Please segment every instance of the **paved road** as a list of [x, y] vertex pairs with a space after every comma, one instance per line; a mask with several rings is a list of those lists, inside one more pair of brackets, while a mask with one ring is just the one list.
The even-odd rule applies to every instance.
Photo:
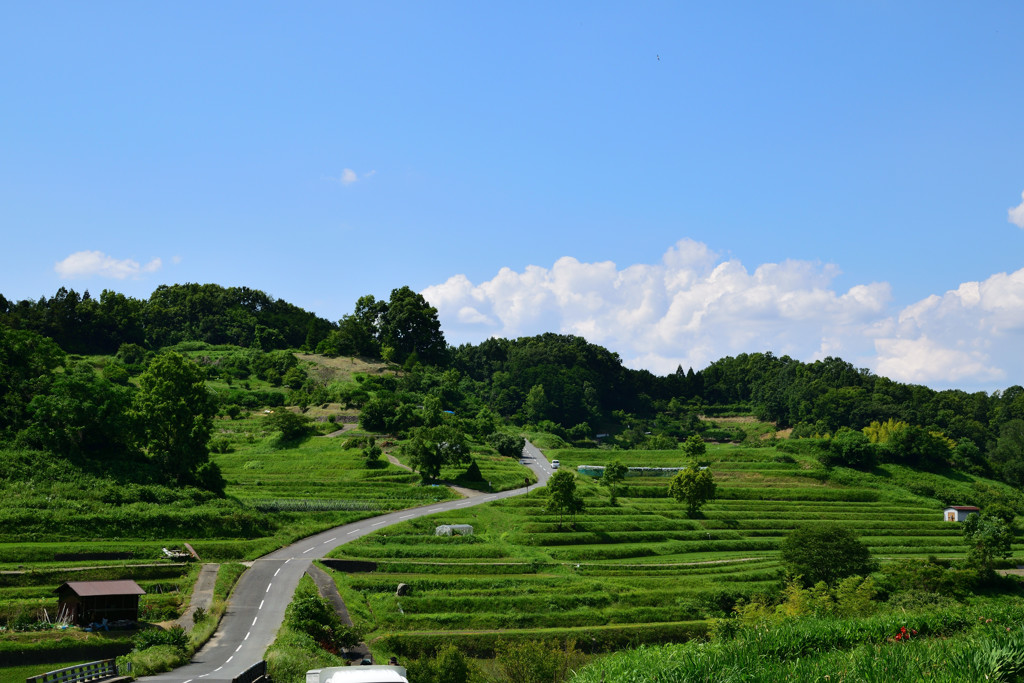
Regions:
[[538, 449], [527, 442], [520, 462], [533, 470], [538, 479], [538, 485], [398, 511], [328, 530], [259, 558], [239, 579], [217, 633], [193, 658], [189, 664], [164, 674], [140, 678], [139, 681], [158, 681], [164, 683], [206, 683], [214, 681], [229, 681], [262, 659], [264, 652], [273, 641], [283, 620], [285, 610], [302, 575], [313, 560], [322, 558], [336, 547], [387, 526], [424, 516], [477, 505], [504, 498], [517, 496], [546, 483], [551, 473], [550, 465]]

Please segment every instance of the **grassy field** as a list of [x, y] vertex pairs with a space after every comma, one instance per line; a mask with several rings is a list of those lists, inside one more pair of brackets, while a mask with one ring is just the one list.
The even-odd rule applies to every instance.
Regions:
[[[377, 562], [376, 572], [334, 575], [352, 614], [383, 655], [419, 656], [443, 642], [455, 642], [473, 655], [488, 656], [498, 639], [552, 636], [576, 639], [585, 649], [604, 650], [647, 642], [662, 642], [703, 632], [705, 618], [723, 615], [737, 598], [760, 592], [776, 593], [782, 571], [776, 556], [781, 539], [797, 525], [836, 521], [854, 530], [881, 561], [932, 555], [954, 559], [964, 554], [959, 525], [943, 522], [940, 501], [911, 491], [960, 490], [966, 503], [993, 487], [1008, 495], [1015, 493], [1001, 485], [960, 475], [923, 474], [888, 464], [869, 474], [845, 470], [828, 471], [810, 457], [780, 453], [774, 447], [715, 445], [707, 452], [720, 495], [694, 520], [687, 517], [682, 505], [667, 497], [668, 477], [626, 477], [616, 505], [611, 505], [607, 490], [588, 477], [577, 477], [587, 508], [571, 528], [543, 510], [546, 498], [539, 493], [415, 520], [383, 530], [336, 549], [333, 557]], [[680, 451], [620, 451], [565, 449], [546, 452], [564, 468], [620, 461], [629, 466], [668, 467], [682, 465]], [[466, 537], [434, 537], [434, 526], [441, 524], [472, 524], [476, 533]], [[412, 587], [408, 596], [394, 597], [399, 582]]]
[[[718, 427], [746, 435], [745, 445], [710, 444], [707, 456], [719, 493], [694, 519], [667, 494], [668, 476], [628, 476], [614, 505], [596, 479], [577, 477], [587, 508], [571, 525], [546, 512], [544, 491], [391, 526], [338, 549], [334, 557], [375, 562], [376, 572], [334, 575], [351, 614], [379, 656], [418, 657], [452, 641], [470, 655], [489, 658], [500, 641], [573, 640], [587, 653], [691, 639], [706, 633], [709, 618], [725, 615], [738, 600], [759, 593], [777, 593], [782, 571], [776, 555], [781, 539], [797, 525], [836, 521], [852, 529], [882, 561], [932, 555], [954, 559], [964, 554], [959, 526], [941, 520], [942, 501], [973, 505], [1000, 498], [1018, 501], [1021, 494], [1000, 484], [960, 474], [928, 474], [886, 464], [869, 473], [823, 467], [812, 457], [776, 449], [774, 427], [743, 417], [713, 418]], [[456, 498], [446, 486], [421, 484], [419, 475], [385, 461], [369, 468], [352, 440], [367, 436], [351, 423], [357, 411], [322, 402], [306, 411], [319, 435], [347, 426], [343, 434], [284, 443], [270, 427], [263, 409], [243, 410], [236, 419], [218, 418], [213, 427], [218, 453], [212, 456], [227, 481], [225, 500], [197, 490], [173, 491], [157, 485], [120, 484], [72, 471], [59, 462], [21, 463], [28, 475], [0, 492], [0, 570], [26, 572], [0, 575], [0, 623], [26, 620], [56, 606], [52, 590], [65, 579], [136, 578], [145, 589], [144, 620], [164, 622], [179, 615], [195, 578], [195, 565], [179, 566], [163, 558], [162, 548], [191, 543], [204, 561], [248, 560], [323, 529], [395, 510]], [[15, 653], [30, 651], [54, 668], [85, 651], [126, 648], [125, 638], [77, 632], [16, 632], [0, 632], [0, 681], [12, 675]], [[499, 491], [519, 487], [534, 475], [515, 460], [498, 456], [489, 446], [473, 445], [482, 480], [466, 481], [464, 466], [442, 469], [441, 478], [465, 487]], [[545, 454], [566, 469], [618, 461], [635, 468], [684, 466], [682, 451], [628, 451], [597, 449], [548, 449]], [[383, 369], [357, 360], [299, 356], [303, 369], [323, 382], [349, 382], [356, 373], [379, 373]], [[209, 386], [222, 394], [246, 390], [283, 394], [286, 390], [263, 381], [216, 379]], [[474, 525], [472, 537], [435, 537], [433, 527], [441, 523]], [[395, 597], [399, 582], [411, 586], [409, 595]], [[377, 442], [401, 458], [392, 439]], [[207, 349], [210, 362], [229, 350]], [[87, 559], [95, 552], [127, 559]]]

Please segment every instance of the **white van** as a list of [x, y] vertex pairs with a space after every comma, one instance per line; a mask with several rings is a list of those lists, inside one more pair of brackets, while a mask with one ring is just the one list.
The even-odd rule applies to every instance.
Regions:
[[374, 665], [370, 666], [331, 667], [306, 671], [306, 683], [408, 683], [407, 675], [405, 667], [389, 665]]
[[560, 464], [559, 460], [556, 459], [551, 461], [551, 467], [554, 471], [555, 470], [559, 469]]

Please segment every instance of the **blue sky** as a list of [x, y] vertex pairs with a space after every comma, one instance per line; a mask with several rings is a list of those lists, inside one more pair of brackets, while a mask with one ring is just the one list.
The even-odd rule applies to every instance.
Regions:
[[0, 292], [10, 299], [49, 297], [61, 285], [98, 294], [104, 287], [144, 298], [160, 283], [205, 282], [256, 287], [335, 320], [350, 311], [357, 296], [409, 284], [437, 305], [449, 340], [459, 342], [552, 331], [581, 334], [620, 353], [628, 365], [665, 372], [745, 351], [770, 350], [809, 360], [832, 354], [903, 381], [990, 391], [1024, 381], [1024, 208], [1024, 139], [1021, 133], [1024, 6], [1016, 2], [568, 3], [302, 3], [176, 3], [108, 3], [5, 4], [0, 11], [0, 112]]

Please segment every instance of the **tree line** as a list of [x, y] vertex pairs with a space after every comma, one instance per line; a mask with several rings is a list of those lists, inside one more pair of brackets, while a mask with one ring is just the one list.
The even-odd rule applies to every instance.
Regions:
[[[453, 414], [466, 421], [502, 421], [553, 433], [573, 445], [592, 446], [598, 433], [622, 448], [675, 448], [696, 433], [708, 440], [742, 439], [742, 434], [711, 428], [699, 416], [724, 411], [745, 412], [794, 430], [794, 435], [827, 439], [821, 454], [833, 464], [869, 465], [880, 460], [904, 461], [915, 466], [970, 468], [1024, 486], [1024, 388], [1016, 385], [995, 393], [936, 390], [891, 380], [832, 357], [809, 363], [767, 352], [725, 357], [700, 370], [678, 368], [667, 376], [626, 368], [617, 354], [577, 336], [548, 333], [515, 339], [496, 339], [453, 347], [446, 342], [435, 308], [409, 287], [395, 288], [386, 300], [369, 295], [358, 298], [352, 312], [334, 323], [254, 288], [187, 284], [159, 286], [146, 301], [105, 290], [98, 299], [61, 288], [53, 297], [13, 302], [0, 295], [0, 327], [7, 329], [7, 344], [30, 343], [38, 348], [30, 368], [7, 364], [0, 371], [0, 431], [12, 432], [11, 420], [40, 390], [55, 391], [78, 375], [72, 367], [60, 381], [39, 379], [65, 365], [61, 353], [115, 355], [107, 379], [122, 392], [128, 374], [138, 375], [158, 350], [180, 343], [228, 344], [247, 349], [206, 368], [207, 375], [238, 379], [256, 375], [292, 390], [288, 398], [263, 396], [302, 406], [334, 400], [361, 409], [368, 429], [397, 433], [420, 427], [435, 429], [443, 425], [437, 414]], [[360, 356], [399, 364], [403, 373], [357, 384], [329, 387], [306, 376], [288, 350]], [[872, 439], [866, 429], [890, 421], [900, 427], [886, 437]], [[220, 402], [241, 405], [258, 399], [234, 388]], [[116, 406], [115, 399], [90, 404]]]

